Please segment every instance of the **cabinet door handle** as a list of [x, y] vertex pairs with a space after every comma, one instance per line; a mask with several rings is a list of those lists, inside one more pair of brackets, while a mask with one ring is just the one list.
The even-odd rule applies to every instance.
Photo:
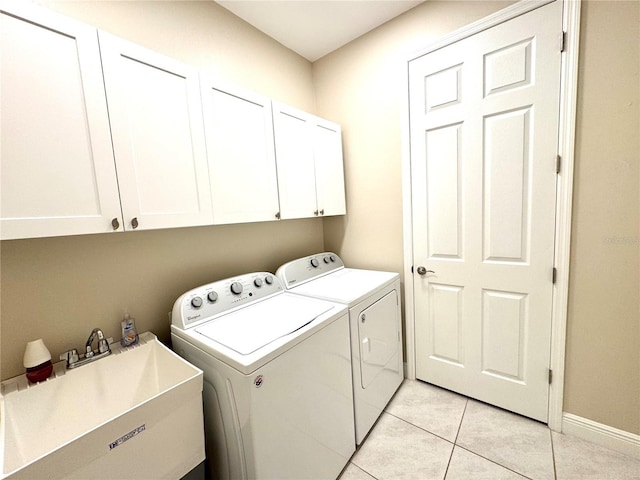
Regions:
[[111, 224], [114, 231], [119, 229], [120, 225], [117, 217], [114, 217], [112, 220]]
[[318, 216], [319, 211], [317, 210], [315, 210], [314, 213], [315, 216]]
[[281, 217], [281, 216], [280, 212], [276, 212], [275, 217], [275, 218], [279, 220]]
[[134, 230], [135, 229], [139, 226], [139, 223], [137, 217], [135, 217], [131, 220], [131, 224]]
[[320, 215], [324, 215], [324, 209], [322, 209], [319, 211]]

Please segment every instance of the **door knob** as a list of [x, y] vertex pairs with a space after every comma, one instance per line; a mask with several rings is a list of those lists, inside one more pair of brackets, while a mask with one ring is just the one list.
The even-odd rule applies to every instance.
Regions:
[[432, 270], [428, 270], [424, 267], [422, 266], [418, 266], [417, 269], [417, 273], [422, 276], [423, 276], [428, 273], [436, 273]]

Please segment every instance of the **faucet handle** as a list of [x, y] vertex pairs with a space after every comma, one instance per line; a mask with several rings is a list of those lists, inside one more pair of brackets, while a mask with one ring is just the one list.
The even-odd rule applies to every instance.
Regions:
[[107, 339], [101, 338], [98, 343], [98, 349], [99, 353], [104, 353], [108, 351], [110, 351], [109, 340], [113, 341], [113, 337], [111, 337]]
[[72, 349], [60, 355], [60, 360], [66, 360], [67, 367], [68, 366], [75, 363], [79, 360], [78, 352], [77, 349]]
[[92, 349], [91, 345], [87, 345], [86, 347], [85, 358], [90, 358], [94, 356], [94, 353]]

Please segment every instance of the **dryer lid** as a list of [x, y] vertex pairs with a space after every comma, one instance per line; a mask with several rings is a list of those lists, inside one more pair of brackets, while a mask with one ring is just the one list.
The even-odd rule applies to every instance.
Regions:
[[360, 301], [366, 296], [371, 294], [384, 286], [392, 283], [399, 278], [399, 274], [393, 272], [389, 272], [344, 268], [300, 285], [293, 287], [290, 291], [297, 293], [340, 303], [350, 304], [354, 304]]
[[333, 308], [334, 306], [314, 299], [282, 294], [221, 317], [196, 328], [196, 332], [242, 355], [248, 355], [276, 340], [299, 330]]

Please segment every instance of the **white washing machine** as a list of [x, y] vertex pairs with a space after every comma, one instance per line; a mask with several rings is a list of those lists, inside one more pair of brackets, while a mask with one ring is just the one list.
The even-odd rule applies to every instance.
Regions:
[[306, 296], [345, 304], [349, 309], [352, 360], [356, 442], [359, 446], [403, 380], [404, 375], [403, 362], [400, 299], [400, 281], [398, 273], [346, 268], [340, 258], [335, 253], [327, 252], [298, 259], [282, 265], [275, 274], [290, 292]]
[[222, 479], [336, 479], [355, 450], [348, 314], [344, 305], [287, 293], [276, 277], [268, 272], [258, 272], [219, 281], [191, 290], [178, 298], [173, 307], [171, 333], [174, 351], [204, 371], [203, 391], [208, 477]]

